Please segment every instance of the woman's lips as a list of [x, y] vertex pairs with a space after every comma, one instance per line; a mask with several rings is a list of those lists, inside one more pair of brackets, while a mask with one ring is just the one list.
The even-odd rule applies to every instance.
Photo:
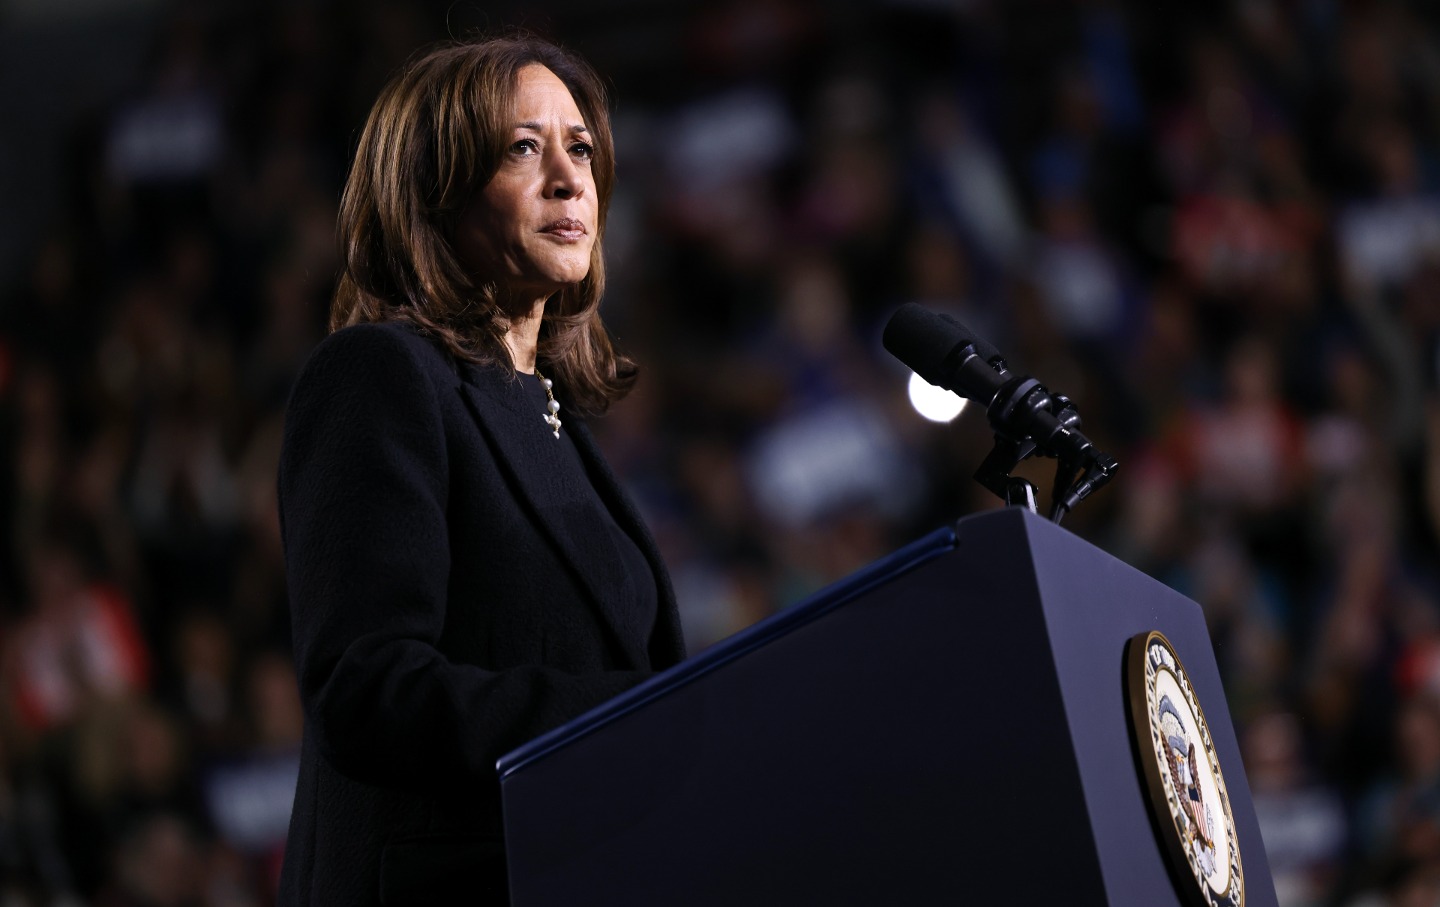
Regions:
[[539, 232], [554, 236], [567, 241], [577, 241], [586, 235], [587, 231], [583, 223], [575, 219], [565, 218], [553, 222], [543, 227]]

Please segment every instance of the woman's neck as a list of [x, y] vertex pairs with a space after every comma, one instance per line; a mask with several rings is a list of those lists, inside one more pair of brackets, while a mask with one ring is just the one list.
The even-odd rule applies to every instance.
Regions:
[[541, 324], [546, 300], [542, 298], [534, 303], [528, 315], [512, 319], [504, 339], [510, 354], [513, 366], [518, 371], [528, 374], [534, 373], [536, 368], [539, 332]]

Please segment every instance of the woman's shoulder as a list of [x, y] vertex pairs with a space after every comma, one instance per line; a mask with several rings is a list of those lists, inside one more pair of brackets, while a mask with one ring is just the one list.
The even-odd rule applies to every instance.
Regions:
[[370, 409], [385, 401], [401, 401], [401, 406], [417, 406], [428, 409], [460, 381], [450, 355], [406, 322], [382, 322], [349, 326], [328, 335], [314, 348], [291, 389], [286, 411], [292, 413], [351, 407]]
[[397, 320], [348, 326], [330, 334], [312, 351], [301, 378], [342, 373], [354, 373], [376, 376], [394, 373], [425, 373], [436, 377], [446, 375], [454, 376], [455, 368], [448, 354], [410, 322]]

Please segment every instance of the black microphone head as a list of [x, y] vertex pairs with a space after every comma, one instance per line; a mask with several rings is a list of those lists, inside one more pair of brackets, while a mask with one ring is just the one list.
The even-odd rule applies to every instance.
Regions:
[[956, 333], [956, 328], [942, 316], [914, 303], [906, 303], [897, 310], [887, 323], [882, 336], [882, 343], [889, 352], [931, 384], [945, 387], [945, 379], [941, 367], [949, 354], [961, 340]]
[[971, 345], [982, 361], [989, 362], [1000, 357], [1000, 352], [953, 316], [933, 312], [915, 303], [906, 303], [898, 309], [887, 324], [882, 339], [884, 347], [928, 382], [936, 386], [949, 387], [950, 383], [942, 366], [950, 354], [959, 346]]
[[938, 316], [951, 323], [965, 340], [973, 345], [978, 356], [983, 360], [989, 363], [1002, 358], [998, 349], [970, 329], [964, 324], [949, 314], [942, 314]]

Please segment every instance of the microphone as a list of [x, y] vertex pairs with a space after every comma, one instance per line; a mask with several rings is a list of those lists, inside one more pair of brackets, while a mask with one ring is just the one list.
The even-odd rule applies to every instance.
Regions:
[[1051, 412], [1055, 400], [1037, 379], [1027, 376], [1013, 376], [1003, 368], [1003, 359], [997, 350], [953, 317], [934, 313], [914, 303], [906, 303], [892, 316], [883, 333], [882, 343], [889, 352], [931, 384], [939, 386], [984, 405], [995, 430], [1019, 440], [1032, 440], [1043, 453], [1083, 462], [1092, 447], [1088, 439]]

